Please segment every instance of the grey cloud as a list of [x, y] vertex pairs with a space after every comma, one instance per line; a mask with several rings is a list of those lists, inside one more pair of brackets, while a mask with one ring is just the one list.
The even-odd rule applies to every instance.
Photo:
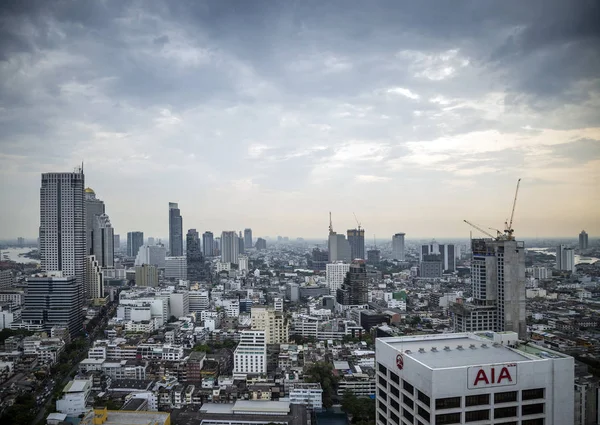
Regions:
[[600, 159], [600, 140], [586, 139], [580, 139], [573, 142], [560, 144], [552, 146], [551, 150], [553, 155], [562, 159], [570, 161], [577, 164], [581, 164]]

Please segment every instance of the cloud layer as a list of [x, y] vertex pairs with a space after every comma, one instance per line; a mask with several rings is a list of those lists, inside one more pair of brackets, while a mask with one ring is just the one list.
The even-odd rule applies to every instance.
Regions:
[[402, 231], [415, 236], [467, 236], [462, 218], [498, 228], [509, 212], [516, 179], [523, 177], [515, 227], [524, 236], [574, 236], [584, 227], [591, 235], [600, 233], [600, 7], [596, 1], [538, 0], [523, 2], [352, 1], [254, 2], [214, 1], [71, 1], [4, 1], [0, 7], [0, 200], [3, 209], [0, 237], [34, 236], [39, 222], [39, 181], [41, 172], [69, 170], [85, 160], [86, 181], [107, 204], [107, 210], [118, 233], [137, 230], [156, 236], [167, 235], [167, 202], [180, 202], [185, 227], [216, 231], [252, 227], [256, 235], [325, 236], [330, 209], [338, 228], [353, 227], [355, 211], [369, 234], [386, 235]]

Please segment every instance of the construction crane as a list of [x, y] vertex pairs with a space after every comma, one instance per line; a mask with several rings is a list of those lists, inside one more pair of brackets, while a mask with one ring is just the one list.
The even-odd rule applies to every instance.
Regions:
[[488, 229], [493, 230], [495, 231], [497, 235], [496, 238], [499, 239], [503, 237], [503, 232], [498, 229], [492, 227], [488, 227]]
[[494, 239], [497, 239], [493, 235], [488, 232], [484, 230], [480, 227], [466, 220], [463, 220], [463, 221], [479, 231], [484, 234]]
[[358, 226], [358, 229], [360, 232], [361, 228], [361, 224], [358, 220], [356, 215], [353, 211], [353, 214]]
[[513, 237], [514, 230], [512, 227], [513, 220], [515, 211], [518, 193], [520, 184], [521, 178], [519, 178], [517, 184], [513, 203], [512, 208], [510, 219], [510, 221], [507, 220], [505, 223], [505, 232], [504, 230], [506, 240], [514, 240], [514, 235]]

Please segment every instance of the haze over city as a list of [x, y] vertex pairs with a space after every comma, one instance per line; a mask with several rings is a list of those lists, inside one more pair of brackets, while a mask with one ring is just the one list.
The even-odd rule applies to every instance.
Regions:
[[592, 235], [599, 234], [600, 114], [598, 2], [585, 1], [467, 2], [328, 1], [280, 2], [255, 1], [249, 2], [49, 2], [21, 1], [0, 5], [0, 205], [4, 205], [0, 231], [2, 238], [38, 237], [40, 173], [65, 172], [84, 162], [86, 182], [105, 203], [116, 231], [143, 230], [146, 235], [167, 236], [167, 202], [178, 202], [186, 228], [220, 230], [253, 227], [255, 234], [326, 239], [329, 210], [333, 213], [334, 228], [342, 232], [356, 225], [352, 212], [356, 213], [370, 239], [405, 231], [408, 237], [467, 237], [471, 229], [463, 220], [500, 228], [510, 213], [517, 178], [523, 178], [514, 224], [518, 237], [575, 236], [584, 228]]

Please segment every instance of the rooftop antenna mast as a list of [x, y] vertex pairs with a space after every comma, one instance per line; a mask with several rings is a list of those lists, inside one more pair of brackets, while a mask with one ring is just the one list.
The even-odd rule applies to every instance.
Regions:
[[329, 234], [333, 234], [334, 233], [333, 229], [332, 222], [331, 212], [329, 212]]

